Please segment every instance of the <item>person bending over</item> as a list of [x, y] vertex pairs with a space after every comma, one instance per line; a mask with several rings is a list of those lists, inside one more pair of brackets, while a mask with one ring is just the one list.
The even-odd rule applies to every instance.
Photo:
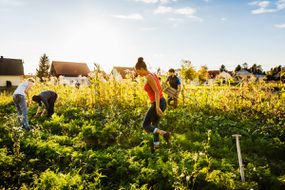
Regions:
[[28, 79], [28, 80], [20, 84], [16, 89], [13, 94], [13, 101], [17, 110], [18, 117], [18, 121], [22, 126], [24, 129], [29, 130], [30, 130], [30, 128], [28, 120], [28, 112], [26, 99], [27, 97], [28, 103], [29, 106], [30, 104], [29, 92], [34, 83], [34, 80], [32, 79]]
[[38, 103], [39, 104], [36, 115], [34, 116], [38, 116], [40, 114], [42, 103], [43, 103], [45, 107], [46, 108], [42, 110], [41, 116], [43, 116], [47, 110], [47, 116], [50, 117], [53, 115], [54, 111], [54, 105], [57, 98], [57, 93], [53, 91], [49, 90], [45, 91], [44, 91], [37, 95], [34, 95], [32, 98], [33, 101]]

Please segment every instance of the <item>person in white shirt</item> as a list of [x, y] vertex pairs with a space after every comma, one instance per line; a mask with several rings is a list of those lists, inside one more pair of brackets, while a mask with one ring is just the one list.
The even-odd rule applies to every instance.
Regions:
[[28, 80], [20, 84], [16, 89], [13, 94], [13, 100], [17, 110], [18, 116], [18, 120], [24, 129], [29, 130], [30, 130], [30, 128], [28, 120], [28, 112], [26, 100], [26, 97], [28, 101], [28, 105], [30, 105], [31, 101], [29, 97], [29, 91], [31, 88], [34, 82], [34, 80], [32, 79], [28, 79]]

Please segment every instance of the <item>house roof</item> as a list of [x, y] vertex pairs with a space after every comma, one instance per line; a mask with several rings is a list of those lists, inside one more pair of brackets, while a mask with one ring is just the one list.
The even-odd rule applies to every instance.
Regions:
[[228, 73], [224, 71], [222, 72], [218, 75], [215, 77], [218, 79], [226, 79], [227, 80], [232, 79], [232, 76]]
[[246, 70], [243, 69], [239, 71], [236, 73], [236, 75], [241, 76], [249, 76], [253, 74], [251, 73]]
[[88, 74], [90, 71], [86, 63], [68, 62], [56, 61], [52, 61], [51, 68], [51, 75], [56, 76], [58, 76], [57, 77], [61, 75], [65, 76], [69, 76], [73, 77], [81, 75], [82, 76], [88, 76]]
[[23, 63], [21, 59], [16, 59], [4, 58], [2, 55], [0, 58], [0, 75], [24, 75], [24, 72]]
[[114, 66], [113, 69], [114, 71], [114, 69], [118, 71], [117, 72], [121, 75], [123, 79], [125, 79], [127, 74], [132, 73], [135, 75], [136, 73], [134, 68], [132, 67], [124, 67]]
[[209, 78], [212, 79], [216, 77], [220, 72], [219, 70], [208, 70]]

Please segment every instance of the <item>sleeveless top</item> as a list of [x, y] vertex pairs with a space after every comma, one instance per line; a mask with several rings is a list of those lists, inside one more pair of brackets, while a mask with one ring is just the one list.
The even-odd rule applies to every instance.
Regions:
[[14, 95], [19, 94], [25, 96], [26, 96], [25, 91], [27, 88], [29, 84], [29, 83], [30, 82], [26, 81], [22, 83], [16, 88], [16, 89], [13, 94]]
[[[155, 101], [155, 93], [151, 87], [147, 82], [144, 87], [144, 89], [147, 93], [149, 97], [151, 103], [154, 103]], [[152, 75], [155, 81], [158, 88], [159, 94], [160, 94], [160, 98], [162, 98], [163, 97], [162, 88], [159, 80], [156, 74], [152, 73], [151, 75]]]

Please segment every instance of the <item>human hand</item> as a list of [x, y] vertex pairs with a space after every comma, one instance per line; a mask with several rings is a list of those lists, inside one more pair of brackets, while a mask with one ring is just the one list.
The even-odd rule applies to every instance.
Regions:
[[157, 106], [156, 111], [157, 115], [161, 117], [162, 115], [163, 117], [163, 113], [162, 110], [158, 107]]

